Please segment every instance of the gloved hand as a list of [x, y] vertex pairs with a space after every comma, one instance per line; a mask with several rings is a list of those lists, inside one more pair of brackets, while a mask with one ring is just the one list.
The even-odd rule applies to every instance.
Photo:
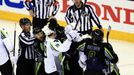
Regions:
[[35, 54], [37, 55], [35, 59], [35, 61], [40, 62], [44, 62], [44, 58], [45, 58], [42, 54], [38, 53], [39, 54]]
[[86, 63], [81, 61], [80, 59], [78, 62], [80, 66], [83, 70], [84, 72], [86, 69]]
[[35, 51], [36, 56], [35, 61], [40, 62], [44, 62], [44, 58], [46, 58], [46, 56], [45, 56], [39, 52], [37, 51]]
[[9, 36], [8, 35], [8, 34], [5, 28], [0, 28], [1, 38], [4, 39]]
[[84, 35], [83, 34], [81, 38], [84, 39], [91, 38], [91, 36], [87, 34]]
[[35, 61], [40, 62], [44, 62], [44, 57], [39, 57], [35, 58]]
[[73, 30], [69, 31], [66, 35], [68, 40], [78, 42], [82, 40], [82, 39], [80, 35], [76, 30]]

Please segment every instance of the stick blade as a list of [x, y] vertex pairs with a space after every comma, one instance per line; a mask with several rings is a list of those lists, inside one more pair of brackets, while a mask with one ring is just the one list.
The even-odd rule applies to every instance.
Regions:
[[110, 32], [111, 28], [110, 24], [108, 27], [108, 32]]

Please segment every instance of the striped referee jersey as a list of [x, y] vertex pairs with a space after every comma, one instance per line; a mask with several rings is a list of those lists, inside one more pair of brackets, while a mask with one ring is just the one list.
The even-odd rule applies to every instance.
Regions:
[[29, 32], [30, 33], [21, 32], [19, 36], [19, 53], [18, 51], [19, 55], [20, 56], [21, 56], [27, 59], [34, 59], [35, 58], [35, 54], [34, 50], [35, 52], [34, 47], [34, 40], [33, 35]]
[[[52, 14], [54, 17], [57, 13], [59, 9], [59, 5], [60, 6], [58, 1], [54, 0], [35, 0], [27, 1], [27, 0], [24, 2], [24, 6], [25, 6], [27, 10], [32, 10], [36, 18], [44, 19], [49, 18]], [[51, 7], [53, 7], [52, 12], [51, 9]], [[50, 13], [51, 11], [52, 13]]]
[[76, 29], [81, 32], [82, 31], [86, 31], [91, 29], [93, 25], [92, 24], [93, 21], [97, 26], [97, 27], [101, 29], [102, 27], [100, 24], [100, 22], [98, 18], [94, 12], [91, 6], [90, 5], [86, 5], [86, 3], [84, 6], [82, 2], [82, 7], [80, 8], [78, 8], [74, 5], [70, 6], [67, 11], [65, 18], [65, 19], [67, 23], [68, 24], [72, 23], [76, 23], [75, 27], [74, 25], [75, 28], [73, 29]]

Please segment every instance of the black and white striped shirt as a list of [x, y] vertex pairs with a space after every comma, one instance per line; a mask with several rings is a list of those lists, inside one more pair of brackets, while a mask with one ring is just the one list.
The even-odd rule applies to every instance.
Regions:
[[21, 56], [27, 59], [34, 59], [35, 58], [34, 45], [34, 39], [32, 34], [30, 33], [21, 32], [19, 36], [19, 56]]
[[92, 21], [94, 21], [94, 22], [98, 27], [99, 28], [101, 29], [102, 27], [100, 24], [98, 17], [97, 17], [92, 8], [90, 5], [82, 5], [82, 7], [80, 8], [78, 8], [74, 5], [73, 5], [69, 7], [66, 14], [65, 19], [67, 23], [68, 24], [72, 23], [76, 23], [75, 28], [76, 29], [79, 31], [86, 31], [91, 29], [92, 27]]
[[[58, 1], [54, 0], [31, 0], [33, 1], [28, 1], [30, 2], [26, 1], [24, 2], [24, 6], [25, 6], [27, 10], [33, 10], [33, 12], [36, 18], [45, 19], [50, 17], [52, 14], [54, 17], [57, 13], [59, 9], [59, 5], [60, 6]], [[53, 10], [51, 11], [51, 6], [52, 8], [53, 6]], [[51, 13], [49, 12], [53, 12]]]

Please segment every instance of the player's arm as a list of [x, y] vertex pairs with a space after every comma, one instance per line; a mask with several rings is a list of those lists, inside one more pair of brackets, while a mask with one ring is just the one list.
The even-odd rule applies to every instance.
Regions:
[[92, 19], [99, 29], [102, 29], [102, 27], [99, 20], [92, 7], [90, 5], [88, 8], [89, 10], [89, 14], [92, 14], [89, 16], [91, 16], [91, 20]]
[[116, 53], [114, 51], [111, 45], [112, 44], [106, 43], [104, 48], [105, 50], [105, 55], [108, 60], [113, 63], [117, 63], [118, 61], [118, 57]]
[[69, 50], [72, 42], [69, 40], [65, 40], [62, 44], [59, 40], [55, 40], [55, 41], [50, 43], [51, 47], [53, 47], [56, 51], [61, 52], [65, 52]]
[[52, 16], [55, 16], [57, 13], [59, 9], [60, 5], [58, 1], [56, 0], [54, 0], [52, 5], [53, 7]]
[[86, 67], [86, 62], [87, 58], [84, 52], [85, 46], [86, 43], [81, 44], [77, 49], [78, 51], [79, 49], [79, 61], [78, 62], [81, 68], [83, 68], [83, 71], [85, 71]]
[[[66, 33], [67, 39], [62, 43], [61, 44], [59, 40], [55, 40], [53, 44], [52, 42], [51, 44], [53, 47], [54, 48], [58, 51], [61, 52], [65, 52], [69, 50], [72, 43], [72, 41], [77, 41], [75, 42], [79, 41], [77, 39], [79, 38], [79, 34], [76, 30], [72, 30]], [[66, 31], [66, 30], [65, 29], [65, 31]]]
[[72, 9], [71, 11], [71, 7], [69, 7], [66, 13], [65, 19], [67, 24], [69, 24], [73, 22], [73, 15], [71, 13]]

